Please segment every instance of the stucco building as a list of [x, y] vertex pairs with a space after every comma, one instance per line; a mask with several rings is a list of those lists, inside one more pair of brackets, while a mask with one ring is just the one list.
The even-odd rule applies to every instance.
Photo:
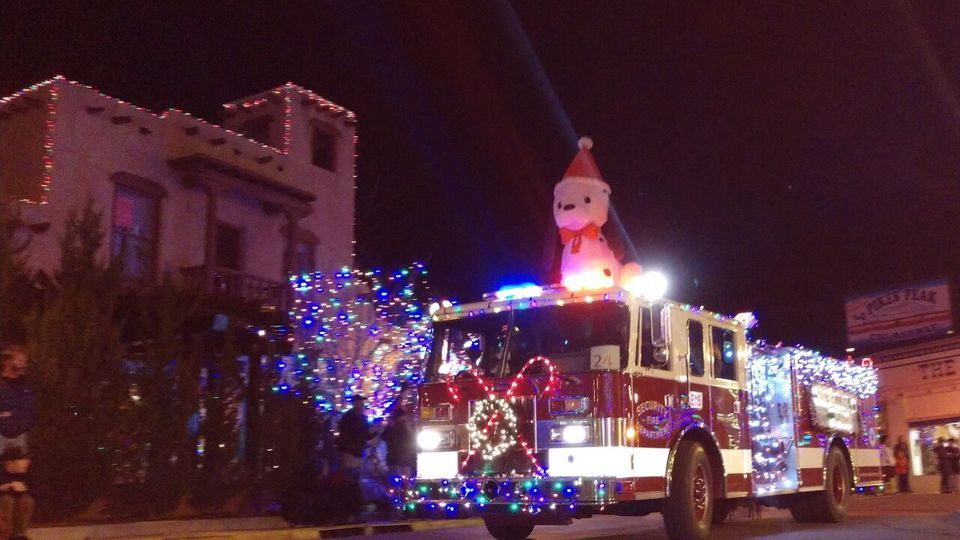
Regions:
[[938, 491], [940, 480], [933, 446], [939, 437], [960, 439], [960, 337], [951, 337], [874, 352], [871, 357], [879, 375], [879, 397], [882, 417], [887, 432], [895, 442], [902, 435], [909, 444], [911, 488], [918, 491]]
[[126, 280], [149, 285], [165, 274], [187, 285], [265, 302], [277, 302], [288, 273], [318, 269], [327, 271], [353, 265], [356, 115], [293, 83], [223, 105], [222, 127], [174, 109], [159, 114], [107, 96], [88, 86], [57, 77], [0, 100], [0, 197], [22, 201], [21, 215], [27, 224], [49, 223], [48, 230], [32, 237], [27, 260], [33, 269], [52, 270], [58, 265], [58, 244], [69, 213], [91, 201], [102, 213], [106, 238], [100, 257], [120, 259]]

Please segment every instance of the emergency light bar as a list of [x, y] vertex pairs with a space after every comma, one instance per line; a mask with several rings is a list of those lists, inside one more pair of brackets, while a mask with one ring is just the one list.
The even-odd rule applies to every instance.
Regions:
[[523, 284], [507, 286], [500, 289], [494, 293], [495, 297], [499, 300], [506, 300], [522, 298], [534, 298], [543, 295], [543, 288], [533, 283], [523, 283]]

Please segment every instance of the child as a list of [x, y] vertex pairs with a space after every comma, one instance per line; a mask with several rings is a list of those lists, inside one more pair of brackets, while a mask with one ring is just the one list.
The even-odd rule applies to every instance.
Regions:
[[19, 447], [14, 446], [6, 449], [0, 457], [2, 464], [0, 471], [0, 539], [19, 540], [26, 540], [26, 530], [30, 523], [35, 507], [35, 502], [29, 490], [26, 476], [31, 462], [29, 456]]

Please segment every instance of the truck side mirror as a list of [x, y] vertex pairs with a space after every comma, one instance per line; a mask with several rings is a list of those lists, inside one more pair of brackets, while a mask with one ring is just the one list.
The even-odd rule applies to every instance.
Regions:
[[667, 329], [669, 326], [668, 309], [667, 311], [663, 303], [655, 303], [651, 309], [651, 323], [650, 327], [651, 335], [651, 342], [654, 347], [658, 349], [665, 348], [668, 340]]

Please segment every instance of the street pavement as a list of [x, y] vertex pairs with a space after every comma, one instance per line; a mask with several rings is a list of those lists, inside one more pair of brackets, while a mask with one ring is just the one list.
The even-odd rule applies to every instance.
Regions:
[[[861, 540], [939, 538], [960, 538], [960, 495], [917, 494], [910, 495], [859, 496], [852, 499], [850, 515], [845, 522], [838, 524], [801, 524], [794, 521], [788, 511], [763, 508], [758, 519], [751, 518], [745, 508], [738, 509], [728, 522], [713, 529], [712, 539], [731, 540], [744, 538], [769, 539], [810, 539], [823, 538]], [[599, 516], [589, 519], [576, 521], [571, 526], [538, 526], [530, 537], [535, 540], [585, 539], [592, 540], [666, 540], [660, 513], [642, 517]], [[436, 540], [458, 538], [489, 538], [482, 524], [458, 529], [379, 535], [377, 540]]]
[[[865, 540], [888, 539], [904, 540], [916, 538], [960, 538], [960, 495], [911, 494], [907, 495], [859, 496], [852, 498], [850, 516], [841, 524], [801, 524], [793, 521], [788, 511], [764, 508], [755, 520], [744, 508], [738, 509], [727, 523], [715, 528], [711, 537], [721, 540], [748, 538], [802, 539], [825, 538]], [[291, 527], [277, 516], [213, 520], [161, 521], [119, 524], [37, 528], [29, 531], [32, 540], [136, 539], [141, 540], [184, 540], [188, 539], [249, 540], [300, 540], [324, 538], [358, 538], [375, 534], [378, 540], [431, 540], [473, 538], [490, 538], [478, 519], [378, 523], [332, 527]], [[633, 539], [665, 539], [661, 516], [654, 514], [643, 517], [600, 516], [575, 522], [570, 526], [538, 526], [530, 537], [535, 540], [574, 539], [610, 540]]]

